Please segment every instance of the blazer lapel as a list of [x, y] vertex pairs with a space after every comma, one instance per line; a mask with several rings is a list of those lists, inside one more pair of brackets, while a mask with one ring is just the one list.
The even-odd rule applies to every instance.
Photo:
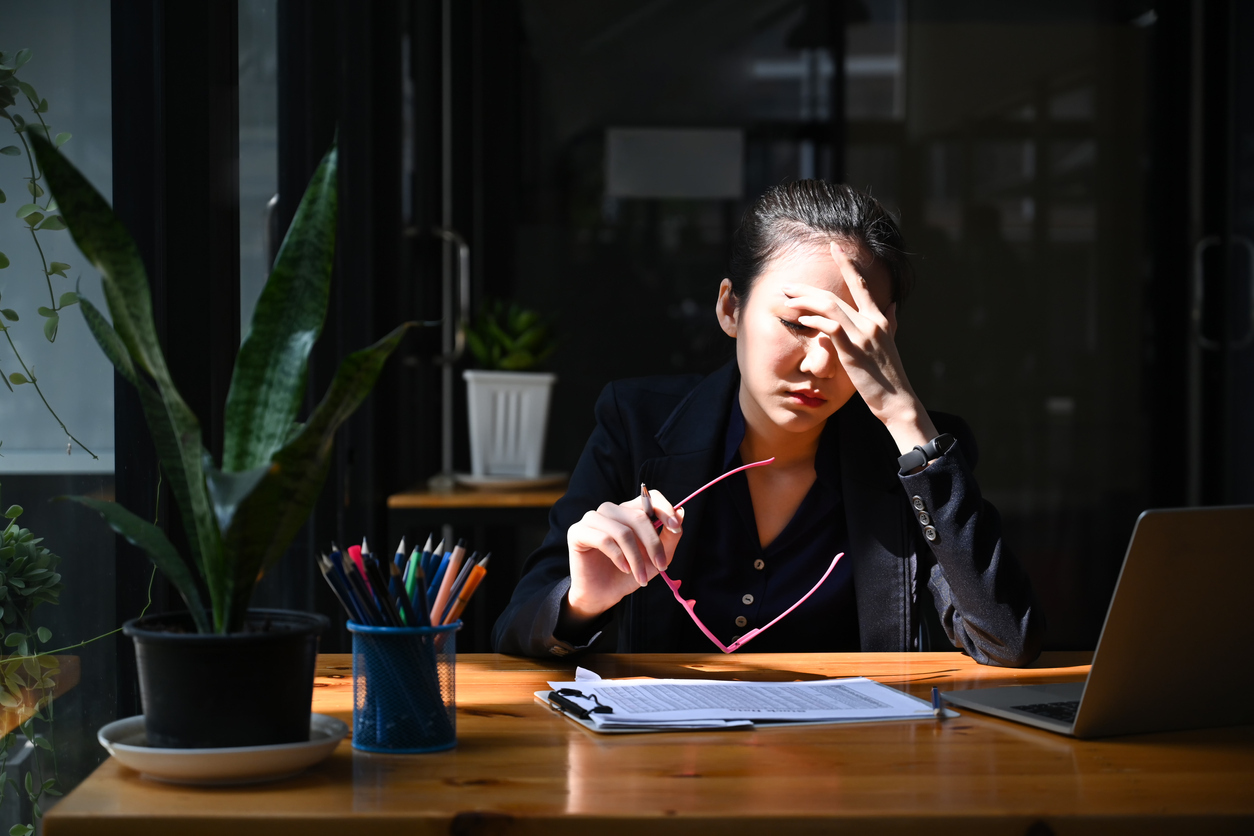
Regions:
[[863, 651], [903, 651], [911, 648], [916, 576], [916, 559], [910, 548], [902, 513], [901, 487], [897, 474], [897, 448], [886, 428], [873, 415], [859, 396], [855, 395], [835, 416], [839, 423], [842, 477], [841, 482], [846, 511], [849, 540], [849, 556], [853, 559], [855, 596], [859, 615], [860, 643]]
[[[662, 493], [673, 502], [679, 502], [719, 474], [731, 399], [738, 392], [739, 374], [735, 362], [731, 361], [701, 381], [677, 407], [655, 436], [661, 455], [644, 460], [640, 465], [639, 481]], [[672, 647], [680, 629], [687, 630], [688, 615], [672, 599], [671, 590], [659, 581], [632, 595], [629, 647]], [[685, 504], [684, 532], [667, 572], [672, 578], [687, 579], [693, 552], [700, 541], [703, 513], [708, 496], [704, 493]], [[650, 615], [647, 620], [641, 616], [646, 612]]]

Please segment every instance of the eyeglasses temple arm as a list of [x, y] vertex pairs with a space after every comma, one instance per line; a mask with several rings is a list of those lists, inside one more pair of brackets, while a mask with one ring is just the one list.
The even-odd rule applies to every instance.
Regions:
[[[764, 460], [743, 465], [727, 472], [717, 477], [701, 487], [673, 506], [678, 509], [704, 491], [726, 478], [737, 473], [751, 468], [768, 465], [775, 461], [775, 456]], [[663, 524], [660, 520], [654, 522], [654, 528], [661, 528]]]

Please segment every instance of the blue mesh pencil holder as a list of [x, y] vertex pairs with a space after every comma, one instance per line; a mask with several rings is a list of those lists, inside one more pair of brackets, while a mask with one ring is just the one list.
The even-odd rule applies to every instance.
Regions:
[[452, 749], [456, 744], [455, 699], [455, 633], [462, 625], [461, 621], [439, 627], [396, 628], [361, 625], [350, 620], [347, 626], [353, 636], [353, 686], [354, 696], [352, 744], [355, 749], [384, 753], [423, 753]]

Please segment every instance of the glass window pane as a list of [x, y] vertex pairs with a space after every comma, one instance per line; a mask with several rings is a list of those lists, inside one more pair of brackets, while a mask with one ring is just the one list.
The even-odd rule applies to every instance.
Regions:
[[239, 78], [240, 182], [240, 295], [241, 339], [246, 336], [256, 302], [268, 276], [272, 257], [279, 242], [271, 240], [270, 221], [277, 191], [277, 3], [272, 0], [239, 0]]
[[[113, 371], [86, 328], [79, 308], [63, 296], [76, 289], [104, 310], [99, 277], [74, 246], [67, 231], [40, 230], [34, 234], [15, 216], [24, 204], [38, 202], [40, 214], [48, 215], [49, 194], [30, 194], [31, 163], [25, 146], [8, 119], [0, 120], [0, 147], [17, 149], [0, 156], [0, 187], [7, 199], [0, 214], [0, 249], [10, 264], [0, 271], [0, 307], [18, 314], [0, 337], [0, 368], [7, 377], [16, 374], [37, 381], [0, 389], [0, 504], [24, 507], [18, 523], [44, 538], [43, 546], [59, 556], [62, 587], [58, 604], [42, 604], [32, 612], [31, 626], [50, 629], [49, 641], [37, 643], [39, 652], [71, 647], [58, 655], [61, 685], [75, 685], [44, 710], [54, 722], [36, 721], [36, 730], [54, 743], [55, 763], [47, 751], [18, 745], [8, 752], [8, 775], [21, 786], [31, 770], [37, 783], [56, 777], [58, 790], [68, 791], [107, 756], [95, 739], [96, 729], [115, 718], [115, 639], [109, 637], [78, 648], [73, 645], [111, 631], [134, 613], [118, 614], [114, 608], [114, 536], [95, 515], [71, 503], [50, 501], [63, 493], [114, 496]], [[32, 86], [42, 113], [34, 113], [25, 87], [8, 114], [38, 123], [41, 116], [53, 135], [72, 134], [61, 150], [108, 200], [112, 191], [110, 4], [86, 0], [67, 0], [56, 5], [5, 3], [0, 48], [9, 67], [17, 63], [19, 50], [30, 49], [30, 60], [18, 69], [17, 78]], [[24, 792], [9, 790], [0, 808], [5, 830], [14, 823], [33, 823], [33, 812]], [[9, 570], [3, 632], [10, 636], [20, 624], [9, 608], [17, 597]], [[58, 316], [54, 343], [45, 327], [54, 308]], [[45, 796], [39, 803], [46, 810], [54, 799]]]

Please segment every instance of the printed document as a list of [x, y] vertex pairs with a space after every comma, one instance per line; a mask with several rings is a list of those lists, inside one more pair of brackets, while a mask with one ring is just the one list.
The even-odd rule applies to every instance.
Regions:
[[[860, 676], [852, 678], [801, 682], [753, 682], [682, 679], [616, 680], [584, 679], [574, 682], [549, 682], [550, 688], [563, 694], [567, 704], [589, 712], [581, 719], [595, 729], [729, 728], [755, 723], [822, 722], [851, 722], [935, 717], [928, 702]], [[544, 691], [536, 695], [550, 703]]]

